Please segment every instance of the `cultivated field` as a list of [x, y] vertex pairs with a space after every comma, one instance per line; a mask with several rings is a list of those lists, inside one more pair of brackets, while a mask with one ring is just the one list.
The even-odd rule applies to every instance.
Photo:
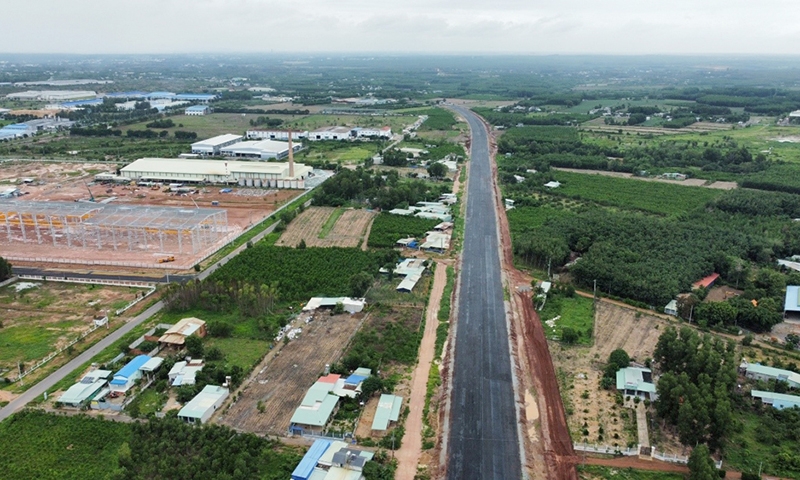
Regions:
[[[550, 347], [557, 373], [561, 382], [562, 393], [567, 411], [569, 427], [573, 440], [577, 442], [597, 443], [612, 446], [616, 444], [624, 449], [629, 443], [637, 440], [635, 422], [629, 416], [634, 412], [615, 404], [616, 390], [605, 391], [600, 388], [603, 369], [611, 352], [619, 348], [624, 349], [635, 361], [642, 363], [652, 356], [659, 336], [668, 322], [657, 317], [639, 314], [635, 310], [621, 307], [601, 300], [597, 305], [595, 320], [595, 336], [593, 347], [563, 347], [560, 343], [551, 342]], [[600, 426], [603, 432], [601, 441]], [[588, 430], [588, 436], [582, 435]]]
[[592, 175], [596, 175], [619, 178], [632, 179], [644, 181], [649, 181], [675, 184], [679, 185], [711, 188], [715, 189], [730, 190], [738, 187], [736, 182], [717, 181], [713, 182], [703, 179], [691, 178], [684, 180], [672, 180], [663, 178], [651, 177], [646, 177], [636, 176], [630, 173], [598, 170], [593, 170], [569, 168], [552, 167], [553, 170]]
[[340, 209], [329, 207], [310, 207], [291, 222], [275, 245], [296, 247], [303, 239], [308, 247], [357, 247], [364, 239], [365, 232], [375, 216], [374, 212], [358, 209]]
[[648, 135], [670, 135], [692, 133], [727, 131], [731, 131], [734, 127], [729, 124], [714, 123], [708, 122], [700, 122], [681, 128], [670, 128], [641, 126], [613, 125], [608, 125], [604, 124], [604, 118], [602, 117], [583, 123], [580, 127], [581, 129], [601, 133], [610, 133], [617, 134], [620, 130], [624, 133]]
[[[0, 331], [0, 378], [9, 370], [17, 370], [19, 362], [30, 363], [40, 360], [73, 340], [93, 325], [92, 319], [123, 307], [138, 296], [144, 290], [133, 288], [47, 282], [20, 281], [0, 289], [0, 317], [2, 324]], [[87, 343], [106, 334], [108, 330], [100, 328], [87, 339]]]
[[[252, 376], [248, 384], [242, 389], [236, 402], [219, 417], [216, 421], [242, 431], [279, 435], [287, 434], [291, 417], [307, 391], [322, 373], [326, 364], [331, 364], [338, 360], [342, 352], [364, 318], [363, 314], [331, 316], [328, 312], [321, 312], [314, 316], [314, 320], [307, 324], [301, 322], [303, 331], [300, 337], [287, 344], [275, 355], [270, 355], [257, 367], [257, 373]], [[262, 402], [263, 413], [259, 412], [258, 403]]]

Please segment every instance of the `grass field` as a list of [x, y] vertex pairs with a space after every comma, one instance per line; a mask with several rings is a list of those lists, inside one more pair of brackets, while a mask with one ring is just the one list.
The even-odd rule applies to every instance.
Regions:
[[[180, 115], [168, 117], [177, 125], [175, 127], [164, 129], [155, 129], [155, 131], [166, 130], [170, 132], [177, 130], [189, 131], [196, 132], [199, 140], [227, 133], [239, 134], [244, 135], [247, 129], [252, 128], [249, 122], [263, 115], [255, 114], [243, 114], [213, 113], [213, 114], [201, 116], [190, 116]], [[151, 121], [146, 121], [122, 127], [123, 133], [128, 129], [139, 130], [146, 130], [146, 124]], [[291, 118], [290, 116], [282, 115], [266, 115], [270, 118]]]
[[[125, 305], [143, 290], [130, 288], [51, 282], [19, 282], [0, 289], [0, 321], [3, 325], [0, 329], [0, 373], [4, 369], [16, 369], [18, 362], [26, 363], [42, 359], [61, 346], [76, 338], [84, 331], [90, 328], [92, 318]], [[17, 291], [17, 287], [26, 286], [32, 287]], [[104, 332], [94, 333], [91, 339]]]
[[751, 411], [736, 410], [735, 416], [741, 423], [742, 427], [740, 431], [733, 433], [727, 443], [725, 450], [725, 462], [729, 467], [740, 471], [755, 472], [760, 468], [763, 473], [780, 475], [787, 478], [797, 478], [798, 469], [787, 469], [780, 458], [785, 452], [789, 452], [790, 457], [795, 458], [800, 447], [800, 442], [788, 440], [784, 437], [779, 445], [771, 445], [757, 439], [763, 436], [769, 436], [758, 414]]
[[408, 115], [377, 116], [355, 115], [334, 115], [316, 114], [303, 117], [288, 123], [284, 126], [298, 128], [305, 130], [312, 130], [328, 126], [346, 126], [353, 127], [357, 126], [366, 127], [379, 127], [389, 125], [393, 131], [401, 131], [403, 127], [416, 121], [416, 116]]
[[[564, 328], [571, 328], [580, 334], [578, 343], [585, 345], [591, 344], [591, 331], [594, 319], [594, 311], [592, 299], [579, 296], [569, 297], [549, 294], [545, 306], [540, 312], [540, 317], [544, 324], [547, 336], [561, 338]], [[546, 322], [559, 316], [561, 317], [554, 322], [554, 326], [550, 326]]]
[[269, 346], [267, 341], [242, 338], [214, 338], [206, 337], [204, 344], [206, 349], [214, 347], [219, 348], [225, 358], [225, 362], [227, 366], [239, 366], [248, 372], [262, 357], [268, 351]]
[[378, 152], [379, 146], [384, 144], [381, 142], [358, 143], [342, 142], [307, 142], [304, 150], [295, 155], [295, 160], [301, 162], [305, 160], [312, 161], [323, 161], [334, 162], [344, 164], [354, 164], [361, 163], [365, 160], [372, 157]]

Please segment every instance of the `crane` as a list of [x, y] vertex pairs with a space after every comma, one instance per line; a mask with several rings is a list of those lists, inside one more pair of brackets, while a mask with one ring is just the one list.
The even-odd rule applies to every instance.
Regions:
[[86, 187], [90, 195], [89, 201], [92, 202], [96, 202], [96, 201], [87, 183], [85, 181], [84, 184]]

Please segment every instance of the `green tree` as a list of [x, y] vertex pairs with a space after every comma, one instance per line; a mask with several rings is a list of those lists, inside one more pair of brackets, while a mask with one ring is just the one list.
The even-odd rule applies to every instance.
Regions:
[[427, 168], [428, 173], [431, 178], [444, 178], [447, 174], [448, 170], [446, 166], [439, 162], [431, 162]]
[[575, 329], [568, 327], [563, 327], [561, 335], [561, 339], [564, 343], [569, 344], [576, 344], [580, 337], [580, 334]]
[[204, 347], [201, 338], [193, 335], [186, 337], [185, 346], [188, 354], [192, 357], [197, 358], [202, 358], [204, 351]]
[[714, 480], [719, 478], [715, 468], [714, 462], [710, 456], [709, 449], [704, 443], [694, 448], [689, 458], [688, 465], [690, 471], [689, 480]]
[[0, 258], [0, 281], [6, 280], [12, 276], [12, 265], [8, 261], [1, 257]]
[[369, 288], [372, 284], [374, 277], [367, 272], [362, 271], [355, 274], [350, 278], [350, 293], [352, 297], [360, 298], [364, 296]]

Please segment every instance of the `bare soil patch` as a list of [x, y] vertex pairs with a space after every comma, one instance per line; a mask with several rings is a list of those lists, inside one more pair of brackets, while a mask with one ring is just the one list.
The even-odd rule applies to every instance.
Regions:
[[709, 291], [704, 300], [706, 302], [720, 302], [725, 301], [733, 297], [741, 295], [743, 291], [731, 287], [725, 286], [718, 286], [714, 287]]
[[[248, 189], [233, 187], [232, 193], [220, 193], [221, 187], [199, 187], [199, 192], [191, 195], [169, 192], [167, 188], [153, 188], [128, 185], [96, 184], [89, 186], [97, 173], [114, 171], [115, 165], [95, 163], [69, 163], [7, 162], [0, 171], [0, 183], [16, 184], [24, 194], [19, 200], [47, 202], [88, 200], [92, 196], [99, 202], [113, 197], [111, 203], [116, 205], [173, 207], [184, 208], [217, 208], [226, 210], [230, 237], [196, 253], [187, 252], [175, 256], [175, 262], [168, 265], [157, 264], [157, 259], [161, 254], [157, 252], [128, 251], [123, 249], [111, 250], [99, 250], [92, 248], [52, 248], [52, 243], [3, 243], [3, 252], [17, 262], [40, 264], [45, 262], [93, 265], [97, 262], [121, 265], [127, 268], [190, 268], [200, 260], [222, 246], [249, 226], [262, 220], [277, 208], [298, 196], [302, 190]], [[23, 178], [30, 178], [35, 181], [30, 184], [20, 184]]]
[[[269, 356], [258, 366], [246, 385], [239, 391], [237, 400], [218, 418], [218, 422], [242, 431], [283, 436], [287, 434], [291, 417], [307, 391], [322, 373], [326, 364], [331, 364], [338, 360], [352, 336], [364, 319], [364, 314], [332, 316], [325, 311], [314, 315], [312, 322], [302, 325], [303, 331], [299, 338], [291, 341], [273, 356]], [[259, 401], [263, 403], [263, 414], [258, 411]]]
[[349, 209], [344, 211], [324, 238], [319, 238], [324, 226], [336, 209], [331, 207], [310, 207], [292, 221], [275, 245], [295, 247], [303, 240], [308, 247], [355, 247], [364, 241], [364, 233], [370, 225], [376, 214], [370, 211], [358, 209]]

